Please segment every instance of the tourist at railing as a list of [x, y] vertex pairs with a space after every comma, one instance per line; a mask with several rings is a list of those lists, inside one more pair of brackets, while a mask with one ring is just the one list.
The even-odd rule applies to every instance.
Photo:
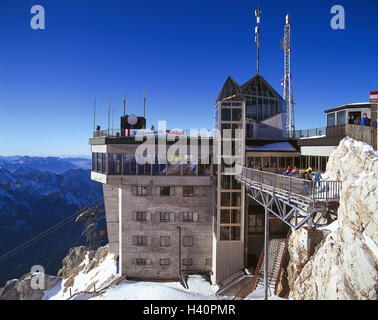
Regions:
[[316, 186], [320, 187], [320, 180], [324, 180], [323, 179], [320, 172], [319, 171], [315, 171], [314, 176], [315, 188]]
[[296, 168], [298, 167], [294, 167], [292, 171], [288, 174], [288, 176], [292, 176], [299, 172], [300, 171]]
[[293, 171], [293, 167], [292, 169], [289, 165], [286, 170], [283, 174], [283, 175], [287, 176], [291, 175], [289, 174]]
[[368, 120], [367, 115], [368, 114], [364, 113], [360, 123], [361, 126], [369, 126], [369, 121], [368, 123], [369, 118]]

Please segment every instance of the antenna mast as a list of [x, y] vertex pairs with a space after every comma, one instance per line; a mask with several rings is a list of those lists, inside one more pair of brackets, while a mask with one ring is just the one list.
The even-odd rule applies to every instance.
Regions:
[[146, 105], [146, 91], [144, 88], [144, 117], [145, 119]]
[[295, 129], [294, 122], [294, 103], [293, 96], [292, 73], [292, 28], [290, 22], [290, 16], [288, 13], [286, 16], [286, 23], [284, 27], [284, 36], [282, 40], [282, 49], [284, 52], [284, 99], [286, 103], [286, 133], [288, 138], [293, 138]]
[[93, 130], [94, 131], [95, 131], [95, 127], [96, 117], [96, 97], [94, 100], [94, 121], [93, 125], [94, 123]]
[[124, 117], [125, 115], [125, 109], [126, 95], [126, 91], [124, 94], [124, 102], [123, 100], [124, 104]]
[[258, 2], [258, 9], [255, 10], [255, 13], [257, 26], [255, 26], [255, 41], [257, 45], [257, 64], [256, 73], [258, 76], [259, 72], [259, 56], [260, 38], [259, 28], [260, 22], [260, 16], [261, 12], [260, 7]]

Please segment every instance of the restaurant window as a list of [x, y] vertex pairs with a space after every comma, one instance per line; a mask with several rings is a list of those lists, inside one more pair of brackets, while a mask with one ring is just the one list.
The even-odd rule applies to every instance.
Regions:
[[337, 125], [342, 125], [346, 123], [346, 111], [345, 110], [337, 112]]
[[334, 126], [335, 124], [335, 113], [331, 113], [327, 114], [327, 126]]

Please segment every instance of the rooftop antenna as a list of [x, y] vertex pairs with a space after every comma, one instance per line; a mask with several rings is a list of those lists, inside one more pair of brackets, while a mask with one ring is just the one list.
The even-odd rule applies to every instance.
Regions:
[[144, 89], [144, 117], [145, 119], [146, 107], [146, 89]]
[[286, 105], [286, 134], [288, 138], [293, 138], [295, 129], [294, 122], [294, 101], [293, 96], [292, 73], [292, 28], [290, 22], [290, 16], [288, 13], [286, 16], [286, 23], [284, 27], [284, 35], [281, 46], [284, 53], [284, 77], [283, 81], [284, 89], [284, 98]]
[[95, 131], [95, 127], [96, 117], [96, 97], [94, 100], [94, 120], [93, 127], [93, 131]]
[[112, 132], [114, 132], [114, 112], [115, 112], [113, 108], [112, 113]]
[[255, 26], [255, 41], [257, 45], [257, 66], [256, 73], [258, 76], [259, 72], [259, 56], [260, 38], [259, 28], [260, 22], [260, 16], [261, 12], [259, 4], [259, 1], [258, 4], [258, 9], [257, 9], [253, 12], [255, 13], [257, 26]]
[[110, 125], [110, 98], [108, 101], [108, 133], [109, 135]]
[[124, 94], [124, 102], [123, 100], [124, 104], [124, 117], [125, 115], [125, 109], [126, 95], [126, 91]]

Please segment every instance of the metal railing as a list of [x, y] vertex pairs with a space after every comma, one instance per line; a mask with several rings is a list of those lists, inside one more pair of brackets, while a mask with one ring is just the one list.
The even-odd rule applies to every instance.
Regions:
[[127, 128], [123, 134], [121, 129], [106, 129], [102, 130], [97, 130], [93, 131], [93, 138], [102, 137], [111, 137], [132, 136], [136, 136], [137, 134], [142, 135], [165, 135], [169, 136], [169, 135], [190, 137], [213, 138], [213, 130], [190, 130], [192, 129], [184, 130], [169, 130], [163, 131], [144, 129], [130, 129], [129, 131]]
[[327, 180], [313, 181], [287, 176], [271, 173], [244, 167], [242, 167], [238, 176], [243, 180], [245, 180], [263, 189], [268, 189], [276, 193], [289, 197], [295, 197], [305, 198], [312, 201], [326, 200], [327, 201], [334, 200], [338, 201], [342, 185], [342, 182], [338, 181], [329, 181]]
[[294, 133], [294, 138], [303, 138], [308, 137], [321, 136], [326, 135], [326, 127], [318, 127], [320, 128], [304, 129], [300, 130], [296, 130]]

